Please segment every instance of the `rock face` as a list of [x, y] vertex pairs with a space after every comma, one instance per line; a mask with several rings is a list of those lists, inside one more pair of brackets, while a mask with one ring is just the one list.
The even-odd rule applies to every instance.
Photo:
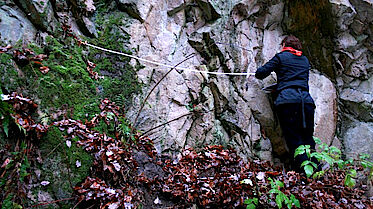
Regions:
[[336, 69], [337, 77], [336, 81], [339, 98], [339, 114], [340, 118], [337, 135], [341, 138], [347, 156], [356, 156], [356, 153], [366, 153], [371, 155], [371, 161], [373, 158], [373, 146], [371, 142], [372, 135], [373, 107], [373, 98], [372, 94], [373, 84], [373, 50], [372, 46], [373, 40], [373, 18], [371, 14], [373, 13], [373, 2], [370, 0], [359, 1], [357, 0], [343, 1], [332, 0], [333, 13], [337, 16], [337, 33], [335, 38], [337, 45], [337, 49], [334, 55], [336, 63]]
[[20, 0], [15, 0], [15, 2], [20, 9], [24, 11], [28, 11], [25, 13], [27, 17], [33, 24], [36, 28], [44, 32], [51, 31], [55, 31], [57, 26], [57, 20], [55, 19], [54, 12], [53, 10], [51, 1], [47, 0], [38, 0], [34, 1]]
[[[159, 151], [168, 150], [175, 150], [188, 146], [198, 147], [207, 144], [221, 144], [230, 145], [238, 148], [244, 157], [257, 156], [271, 160], [271, 146], [267, 146], [270, 137], [277, 146], [275, 151], [280, 155], [285, 152], [284, 146], [278, 126], [275, 121], [267, 95], [260, 90], [264, 84], [252, 78], [208, 75], [189, 72], [175, 72], [170, 74], [157, 88], [148, 101], [151, 106], [146, 107], [140, 115], [137, 126], [145, 131], [155, 126], [189, 113], [191, 114], [150, 133], [151, 138], [156, 139]], [[238, 72], [255, 71], [258, 64], [253, 57], [258, 56], [258, 62], [262, 62], [263, 50], [268, 50], [280, 41], [279, 32], [273, 29], [267, 32], [263, 27], [248, 29], [256, 23], [256, 17], [247, 18], [259, 12], [260, 4], [254, 5], [247, 3], [234, 4], [226, 3], [220, 3], [215, 5], [202, 1], [184, 5], [182, 1], [169, 5], [165, 1], [157, 4], [137, 3], [138, 10], [146, 23], [133, 23], [130, 34], [140, 34], [132, 39], [132, 45], [140, 47], [139, 56], [163, 62], [176, 64], [185, 58], [189, 53], [196, 52], [196, 56], [182, 64], [191, 68], [197, 68], [201, 65], [206, 65], [208, 70], [222, 72]], [[143, 68], [139, 73], [141, 79], [152, 86], [165, 73], [151, 67]], [[260, 23], [281, 25], [278, 17], [274, 18], [270, 16], [270, 23]], [[267, 40], [271, 40], [272, 44], [264, 45], [263, 37]], [[273, 49], [272, 55], [264, 54], [268, 61], [275, 53]], [[284, 5], [279, 2], [273, 7], [280, 8]], [[233, 32], [233, 28], [238, 28], [237, 32]], [[191, 111], [190, 107], [194, 107], [195, 111]], [[133, 113], [139, 111], [134, 108]]]
[[345, 150], [348, 157], [356, 158], [357, 157], [362, 153], [371, 153], [372, 146], [373, 142], [373, 123], [367, 123], [357, 122], [359, 123], [354, 123], [350, 125], [349, 129], [345, 132], [343, 140], [346, 148]]
[[[264, 93], [261, 88], [276, 81], [274, 77], [259, 81], [252, 77], [241, 76], [211, 75], [175, 71], [166, 77], [147, 101], [150, 105], [145, 107], [135, 125], [144, 131], [184, 115], [188, 115], [183, 117], [149, 133], [150, 138], [156, 139], [158, 151], [175, 150], [188, 146], [197, 147], [206, 144], [218, 143], [236, 147], [243, 157], [257, 157], [268, 160], [273, 160], [273, 155], [282, 157], [286, 152], [286, 146], [282, 138], [280, 129], [272, 109], [271, 96]], [[282, 28], [283, 14], [286, 2], [274, 1], [270, 4], [265, 4], [260, 1], [244, 1], [212, 3], [208, 6], [203, 6], [193, 1], [184, 5], [183, 1], [170, 3], [163, 1], [153, 4], [147, 1], [136, 3], [139, 18], [145, 20], [133, 23], [129, 33], [138, 35], [132, 38], [133, 47], [139, 47], [139, 56], [145, 58], [162, 62], [176, 64], [183, 60], [187, 55], [193, 52], [197, 55], [181, 64], [190, 68], [203, 69], [198, 66], [205, 65], [209, 71], [226, 72], [255, 72], [256, 68], [272, 58], [279, 49], [279, 45], [285, 33]], [[315, 134], [330, 144], [334, 139], [337, 120], [337, 101], [336, 90], [333, 83], [326, 77], [321, 75], [315, 70], [310, 79], [311, 92], [319, 106], [316, 110], [316, 125]], [[166, 73], [153, 66], [147, 66], [139, 72], [140, 79], [151, 86]], [[133, 118], [138, 109], [133, 108], [129, 116]], [[138, 97], [136, 102], [140, 102], [142, 98]], [[195, 111], [191, 111], [190, 107], [194, 107]]]
[[315, 118], [315, 130], [314, 135], [319, 138], [325, 143], [329, 145], [337, 145], [340, 149], [340, 140], [334, 137], [337, 124], [337, 98], [336, 89], [333, 84], [326, 76], [322, 75], [316, 71], [310, 73], [310, 93], [314, 100], [316, 105]]
[[330, 78], [334, 79], [336, 75], [333, 66], [333, 51], [335, 44], [334, 36], [336, 33], [332, 9], [332, 5], [329, 0], [294, 1], [286, 0], [285, 14], [283, 22], [284, 30], [288, 33], [293, 34], [300, 38], [303, 42], [303, 50], [309, 57], [312, 66], [322, 72]]
[[5, 5], [0, 8], [0, 28], [1, 41], [8, 43], [14, 43], [19, 40], [31, 40], [34, 38], [37, 31], [36, 30], [32, 25], [31, 23], [19, 9]]
[[[181, 66], [192, 69], [219, 72], [253, 72], [278, 52], [282, 38], [289, 33], [295, 34], [303, 40], [304, 52], [311, 60], [313, 70], [310, 76], [310, 91], [316, 102], [315, 135], [328, 144], [335, 144], [345, 149], [347, 155], [356, 151], [354, 146], [373, 155], [370, 143], [363, 143], [363, 138], [372, 136], [373, 84], [372, 72], [373, 66], [373, 15], [372, 0], [325, 0], [317, 2], [278, 0], [269, 1], [251, 0], [217, 1], [195, 0], [184, 1], [150, 0], [116, 0], [111, 5], [134, 19], [129, 27], [120, 29], [131, 35], [131, 46], [136, 49], [135, 56], [169, 65], [175, 65], [182, 62]], [[256, 157], [268, 160], [286, 155], [286, 148], [276, 117], [273, 112], [272, 98], [260, 89], [274, 83], [276, 78], [271, 76], [263, 81], [247, 76], [211, 75], [186, 71], [172, 70], [150, 95], [144, 108], [140, 113], [135, 125], [154, 140], [159, 152], [176, 151], [187, 146], [199, 147], [208, 144], [220, 144], [236, 147], [243, 158]], [[61, 23], [71, 25], [75, 34], [93, 37], [98, 35], [94, 21], [95, 4], [91, 0], [51, 1], [47, 0], [31, 1], [18, 0], [13, 3], [8, 1], [0, 6], [0, 32], [2, 42], [14, 43], [18, 40], [35, 40], [40, 36], [39, 32], [53, 34]], [[166, 73], [169, 69], [144, 63], [145, 67], [138, 70], [137, 74], [140, 81], [144, 82], [143, 94], [136, 97], [127, 115], [134, 122], [140, 106], [148, 92]], [[361, 133], [361, 137], [352, 137], [354, 133]], [[154, 131], [146, 132], [158, 126]]]

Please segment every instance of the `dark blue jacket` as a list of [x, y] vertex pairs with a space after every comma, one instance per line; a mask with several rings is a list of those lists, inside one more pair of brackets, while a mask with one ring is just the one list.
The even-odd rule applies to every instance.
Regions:
[[308, 91], [309, 91], [308, 80], [309, 82], [309, 74], [310, 64], [306, 56], [298, 56], [286, 51], [277, 54], [269, 61], [264, 65], [256, 70], [255, 78], [262, 79], [269, 76], [272, 71], [276, 72], [277, 78], [277, 89], [278, 95], [274, 102], [276, 106], [281, 104], [292, 103], [309, 103], [314, 104], [314, 102]]

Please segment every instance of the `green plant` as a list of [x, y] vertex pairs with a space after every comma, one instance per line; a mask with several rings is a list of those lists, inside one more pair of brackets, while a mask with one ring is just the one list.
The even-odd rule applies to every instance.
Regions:
[[373, 162], [367, 160], [371, 157], [370, 156], [369, 154], [360, 154], [359, 156], [360, 162], [362, 167], [368, 171], [368, 175], [367, 182], [370, 182], [372, 180], [373, 174]]
[[354, 169], [350, 169], [348, 173], [346, 175], [344, 183], [346, 186], [351, 187], [351, 188], [355, 186], [356, 182], [355, 178], [357, 175], [357, 171]]
[[[268, 193], [271, 194], [275, 195], [275, 201], [278, 207], [278, 208], [282, 208], [283, 204], [289, 208], [289, 209], [293, 207], [293, 206], [298, 207], [300, 207], [300, 203], [298, 199], [297, 200], [293, 194], [291, 194], [289, 198], [285, 193], [284, 193], [280, 190], [283, 186], [284, 188], [284, 183], [278, 180], [274, 180], [270, 177], [268, 178], [271, 188]], [[249, 209], [254, 209], [258, 207], [259, 205], [259, 199], [256, 197], [252, 197], [254, 198], [246, 199], [243, 203], [247, 205], [246, 208]], [[253, 182], [249, 179], [245, 179], [240, 182], [242, 184], [248, 184], [252, 185]]]
[[292, 208], [293, 204], [296, 207], [300, 207], [300, 203], [298, 199], [297, 200], [293, 194], [291, 194], [290, 198], [279, 189], [282, 187], [284, 187], [284, 183], [278, 180], [274, 181], [273, 179], [269, 177], [268, 179], [269, 179], [271, 187], [271, 190], [268, 192], [271, 194], [275, 194], [276, 196], [275, 200], [278, 207], [278, 208], [282, 208], [283, 204], [284, 203], [289, 209]]
[[13, 109], [12, 109], [11, 105], [6, 102], [5, 103], [6, 97], [3, 93], [1, 89], [0, 87], [0, 99], [1, 97], [0, 106], [0, 119], [2, 123], [2, 125], [4, 132], [8, 138], [9, 124], [11, 120], [11, 113], [13, 113]]
[[118, 118], [119, 124], [117, 128], [117, 132], [118, 131], [121, 137], [121, 141], [124, 143], [126, 143], [128, 139], [130, 139], [134, 142], [136, 141], [135, 136], [136, 135], [132, 133], [131, 125], [129, 121], [125, 118], [124, 117], [120, 117]]
[[258, 204], [258, 198], [254, 197], [255, 198], [247, 199], [245, 200], [244, 203], [245, 204], [247, 205], [246, 209], [255, 209]]
[[[301, 167], [304, 167], [305, 172], [307, 176], [308, 177], [309, 177], [313, 174], [314, 170], [314, 168], [317, 168], [317, 165], [313, 162], [309, 160], [305, 160], [301, 165]], [[307, 157], [310, 158], [311, 156], [311, 152], [310, 145], [300, 145], [296, 150], [294, 156], [295, 157], [302, 154], [306, 153]]]
[[[5, 192], [1, 203], [0, 204], [4, 209], [13, 208], [17, 209], [23, 207], [17, 203], [22, 201], [23, 196], [21, 195], [25, 189], [24, 186], [25, 178], [30, 175], [29, 170], [31, 166], [28, 160], [27, 155], [27, 146], [25, 142], [26, 141], [22, 141], [18, 147], [14, 150], [18, 151], [9, 152], [9, 155], [7, 155], [7, 158], [4, 163], [5, 167], [1, 167], [2, 175], [0, 179], [0, 189]], [[17, 183], [21, 181], [21, 184]]]
[[[322, 144], [320, 139], [316, 137], [314, 137], [315, 142], [319, 147], [321, 151], [322, 152], [317, 152], [313, 150], [310, 149], [310, 145], [302, 145], [297, 148], [295, 152], [294, 157], [301, 155], [305, 153], [307, 155], [308, 159], [315, 159], [320, 163], [324, 162], [330, 165], [330, 169], [333, 170], [333, 165], [337, 164], [340, 169], [342, 167], [347, 163], [341, 159], [341, 151], [337, 148], [333, 146], [329, 146], [324, 143], [323, 142]], [[307, 177], [311, 177], [313, 175], [314, 178], [322, 176], [325, 173], [322, 171], [315, 172], [317, 169], [319, 165], [318, 165], [310, 160], [305, 160], [301, 165], [301, 167], [304, 167], [305, 172], [307, 176]]]
[[2, 204], [2, 207], [0, 208], [5, 209], [22, 209], [22, 206], [21, 206], [13, 201], [14, 196], [15, 195], [11, 194], [7, 196], [4, 200]]
[[338, 168], [343, 170], [348, 171], [345, 176], [344, 184], [349, 187], [354, 187], [356, 183], [355, 179], [357, 174], [356, 166], [360, 165], [364, 168], [368, 170], [368, 181], [372, 178], [373, 172], [373, 162], [368, 161], [370, 155], [364, 154], [360, 155], [359, 160], [349, 159], [343, 160], [341, 150], [333, 146], [329, 146], [325, 143], [321, 143], [321, 139], [314, 137], [315, 142], [318, 146], [320, 152], [314, 151], [310, 149], [310, 145], [302, 145], [297, 148], [295, 152], [294, 157], [299, 155], [306, 154], [309, 159], [315, 158], [321, 165], [325, 163], [329, 165], [328, 169], [315, 172], [319, 165], [318, 165], [310, 160], [305, 160], [300, 166], [303, 167], [307, 177], [319, 178], [323, 176], [326, 172], [331, 171]]

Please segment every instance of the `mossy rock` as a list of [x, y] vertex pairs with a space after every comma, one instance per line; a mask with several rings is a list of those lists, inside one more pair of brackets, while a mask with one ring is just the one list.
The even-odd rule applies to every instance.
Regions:
[[331, 4], [328, 0], [299, 0], [295, 1], [291, 0], [286, 0], [285, 5], [285, 16], [283, 22], [283, 27], [286, 33], [296, 35], [302, 42], [304, 54], [310, 59], [312, 67], [317, 69], [325, 74], [334, 81], [335, 77], [334, 63], [332, 54], [335, 45], [334, 40], [335, 27]]
[[[6, 91], [11, 92], [16, 91], [37, 101], [39, 105], [39, 110], [49, 116], [59, 111], [64, 112], [64, 116], [85, 120], [87, 115], [93, 115], [99, 112], [98, 105], [103, 98], [108, 98], [123, 107], [130, 107], [132, 95], [140, 91], [141, 87], [138, 83], [134, 67], [129, 64], [129, 60], [119, 57], [111, 56], [106, 57], [102, 54], [96, 56], [98, 52], [92, 52], [88, 55], [83, 55], [90, 53], [83, 48], [73, 44], [69, 46], [59, 42], [57, 39], [49, 37], [47, 40], [47, 45], [42, 49], [35, 45], [29, 45], [30, 48], [38, 54], [42, 53], [48, 55], [48, 59], [44, 61], [42, 65], [50, 67], [50, 71], [44, 75], [39, 70], [40, 65], [31, 62], [25, 66], [21, 67], [16, 65], [9, 54], [0, 54], [0, 61], [1, 85]], [[90, 77], [87, 71], [87, 60], [97, 63], [96, 71], [101, 74], [105, 74], [104, 79], [95, 80]]]
[[[42, 142], [40, 145], [41, 156], [43, 160], [42, 164], [40, 164], [40, 169], [41, 173], [40, 178], [41, 180], [50, 182], [50, 184], [46, 186], [41, 186], [40, 190], [46, 191], [56, 199], [64, 199], [73, 196], [73, 187], [84, 181], [87, 176], [89, 176], [90, 168], [93, 162], [93, 157], [88, 153], [76, 144], [77, 139], [71, 142], [71, 146], [67, 147], [66, 141], [63, 137], [63, 133], [57, 127], [52, 127], [48, 132], [46, 136], [42, 138]], [[73, 202], [66, 202], [62, 204], [58, 204], [67, 208], [71, 207]], [[35, 193], [39, 192], [36, 188]]]
[[[30, 97], [39, 107], [32, 117], [39, 123], [49, 125], [58, 120], [69, 118], [85, 121], [90, 119], [96, 114], [100, 112], [99, 105], [103, 97], [113, 101], [124, 110], [131, 105], [132, 95], [139, 93], [141, 86], [137, 79], [136, 70], [143, 67], [138, 64], [134, 66], [130, 65], [130, 59], [126, 57], [115, 55], [78, 45], [77, 41], [73, 38], [65, 35], [58, 38], [48, 36], [42, 41], [46, 44], [42, 46], [32, 43], [26, 46], [21, 42], [13, 46], [13, 50], [18, 49], [29, 48], [37, 54], [45, 54], [49, 57], [40, 63], [31, 62], [19, 66], [13, 59], [12, 52], [0, 53], [0, 86], [6, 93], [15, 92], [22, 93], [24, 97]], [[36, 198], [40, 192], [49, 194], [53, 200], [63, 199], [71, 197], [73, 192], [72, 188], [82, 182], [89, 174], [93, 159], [91, 155], [75, 144], [76, 140], [71, 142], [71, 147], [67, 147], [66, 141], [63, 137], [64, 133], [52, 125], [45, 136], [39, 140], [35, 138], [33, 142], [40, 150], [42, 161], [32, 165], [32, 169], [40, 170], [40, 181], [50, 181], [49, 185], [32, 187], [31, 192]], [[97, 7], [96, 19], [100, 34], [99, 38], [91, 38], [79, 37], [92, 44], [131, 54], [132, 49], [128, 49], [130, 35], [124, 32], [123, 28], [129, 25], [122, 12], [114, 11], [108, 13], [107, 8]], [[77, 203], [73, 200], [47, 205], [42, 208], [71, 208]], [[87, 70], [88, 61], [94, 62], [97, 66], [92, 70], [105, 77], [97, 80], [91, 78]], [[109, 134], [112, 128], [101, 124], [95, 130]], [[50, 70], [45, 75], [38, 69], [42, 66], [47, 66]], [[4, 134], [0, 131], [0, 142], [5, 140]], [[39, 203], [28, 200], [28, 206]], [[77, 160], [81, 165], [77, 166]]]

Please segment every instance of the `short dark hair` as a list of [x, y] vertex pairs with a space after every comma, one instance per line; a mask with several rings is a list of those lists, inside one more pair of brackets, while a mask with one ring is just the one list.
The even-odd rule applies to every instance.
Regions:
[[292, 35], [288, 35], [290, 36], [287, 36], [282, 40], [281, 45], [284, 44], [285, 44], [285, 47], [291, 47], [297, 50], [302, 50], [302, 45], [299, 39], [296, 37]]

